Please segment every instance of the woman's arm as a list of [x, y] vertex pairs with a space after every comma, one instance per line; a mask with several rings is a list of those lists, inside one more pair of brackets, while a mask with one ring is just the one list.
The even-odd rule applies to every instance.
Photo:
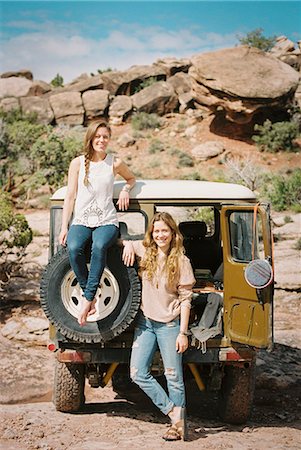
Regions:
[[115, 158], [114, 163], [114, 174], [117, 175], [117, 174], [121, 176], [121, 177], [125, 179], [126, 183], [119, 195], [119, 200], [118, 198], [117, 204], [120, 210], [123, 211], [128, 209], [129, 203], [129, 193], [132, 188], [135, 184], [136, 180], [135, 181], [135, 177], [128, 167], [123, 161], [118, 158]]
[[180, 321], [180, 332], [177, 338], [176, 343], [176, 349], [179, 353], [183, 353], [188, 347], [188, 337], [187, 335], [188, 327], [190, 312], [190, 306], [189, 306], [185, 304], [181, 304]]
[[75, 200], [77, 192], [78, 174], [79, 172], [80, 162], [79, 158], [74, 158], [71, 162], [69, 167], [68, 176], [67, 192], [65, 197], [63, 209], [61, 231], [59, 237], [59, 243], [64, 246], [66, 245], [66, 241], [68, 230], [68, 226], [71, 215], [73, 211], [74, 205]]

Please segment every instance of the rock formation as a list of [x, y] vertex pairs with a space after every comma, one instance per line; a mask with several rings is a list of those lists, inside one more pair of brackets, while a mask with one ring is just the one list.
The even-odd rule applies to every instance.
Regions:
[[296, 49], [291, 41], [282, 36], [278, 38], [276, 44], [269, 54], [254, 48], [243, 46], [195, 55], [190, 60], [170, 58], [161, 59], [150, 65], [133, 66], [124, 71], [110, 71], [92, 76], [83, 74], [65, 86], [56, 88], [43, 81], [33, 79], [32, 73], [27, 69], [3, 73], [0, 77], [0, 108], [7, 111], [20, 107], [24, 112], [35, 112], [40, 123], [75, 125], [82, 125], [97, 117], [105, 117], [115, 124], [120, 124], [133, 114], [140, 111], [162, 115], [175, 111], [184, 114], [190, 114], [194, 108], [213, 112], [217, 117], [221, 115], [236, 125], [253, 124], [258, 113], [262, 117], [273, 117], [274, 112], [285, 111], [294, 99], [301, 103], [299, 82], [300, 48]]

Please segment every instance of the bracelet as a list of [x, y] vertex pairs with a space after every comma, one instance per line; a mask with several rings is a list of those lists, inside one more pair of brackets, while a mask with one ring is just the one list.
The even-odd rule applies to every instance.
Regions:
[[125, 185], [122, 189], [122, 191], [124, 191], [128, 193], [129, 193], [131, 188], [130, 187]]
[[189, 336], [190, 334], [190, 333], [182, 331], [181, 332], [180, 330], [179, 335], [184, 336]]

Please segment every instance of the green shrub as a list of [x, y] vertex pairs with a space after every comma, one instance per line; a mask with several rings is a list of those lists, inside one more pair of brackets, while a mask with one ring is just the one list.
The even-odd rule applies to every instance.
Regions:
[[8, 250], [14, 247], [20, 250], [24, 250], [31, 241], [32, 239], [32, 232], [24, 215], [20, 214], [14, 214], [13, 205], [8, 193], [0, 192], [0, 237], [1, 235], [0, 254], [1, 258], [11, 252]]
[[57, 87], [63, 87], [64, 83], [64, 80], [62, 76], [58, 73], [57, 74], [50, 82], [52, 86]]
[[286, 151], [294, 151], [295, 148], [294, 143], [294, 139], [296, 139], [299, 134], [299, 128], [297, 123], [293, 122], [277, 122], [273, 124], [270, 120], [266, 120], [263, 125], [255, 125], [255, 131], [258, 131], [259, 135], [254, 135], [252, 138], [260, 150], [265, 151], [271, 152], [275, 153], [281, 150]]
[[157, 77], [151, 77], [142, 81], [136, 88], [134, 92], [135, 93], [136, 93], [144, 89], [145, 88], [150, 86], [158, 82], [159, 81], [155, 78]]
[[280, 174], [278, 175], [266, 175], [265, 179], [265, 183], [262, 191], [263, 195], [267, 197], [270, 202], [272, 203], [272, 207], [277, 211], [282, 211], [291, 209], [295, 211], [301, 211], [301, 169], [295, 169], [292, 173], [285, 176]]
[[194, 162], [193, 158], [189, 155], [183, 152], [179, 154], [178, 167], [192, 167], [194, 166]]
[[40, 171], [47, 181], [48, 184], [53, 187], [57, 187], [65, 182], [70, 162], [80, 151], [82, 147], [82, 142], [78, 139], [71, 136], [64, 138], [64, 139], [58, 135], [52, 130], [51, 130], [45, 135], [40, 137], [32, 146], [30, 155], [37, 171]]
[[287, 224], [288, 223], [292, 223], [293, 222], [293, 218], [292, 220], [291, 216], [286, 215], [284, 218], [284, 223]]
[[153, 113], [138, 112], [132, 116], [131, 125], [132, 123], [132, 128], [139, 131], [140, 130], [151, 129], [160, 128], [161, 124], [161, 120], [157, 114]]
[[196, 172], [191, 172], [181, 176], [180, 178], [184, 180], [201, 180], [205, 181], [198, 172], [194, 171]]
[[165, 147], [164, 143], [158, 139], [154, 139], [150, 142], [149, 149], [149, 153], [152, 154], [164, 151]]
[[276, 36], [269, 37], [265, 37], [262, 33], [263, 33], [263, 29], [262, 28], [258, 28], [252, 31], [251, 31], [244, 36], [238, 38], [241, 45], [247, 45], [251, 47], [255, 47], [266, 52], [268, 51], [275, 45], [276, 41]]
[[299, 238], [296, 242], [293, 247], [295, 250], [301, 250], [301, 238]]

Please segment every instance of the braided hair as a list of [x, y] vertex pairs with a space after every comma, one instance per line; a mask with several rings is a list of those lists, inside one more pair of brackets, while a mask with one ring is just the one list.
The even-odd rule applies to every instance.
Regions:
[[95, 120], [90, 123], [87, 129], [84, 142], [84, 159], [85, 157], [84, 163], [85, 167], [84, 186], [88, 186], [89, 183], [88, 178], [89, 168], [90, 162], [92, 159], [93, 154], [94, 150], [92, 144], [94, 138], [98, 129], [103, 127], [107, 129], [108, 130], [110, 137], [111, 135], [111, 129], [108, 123], [103, 119], [98, 119], [100, 120]]

